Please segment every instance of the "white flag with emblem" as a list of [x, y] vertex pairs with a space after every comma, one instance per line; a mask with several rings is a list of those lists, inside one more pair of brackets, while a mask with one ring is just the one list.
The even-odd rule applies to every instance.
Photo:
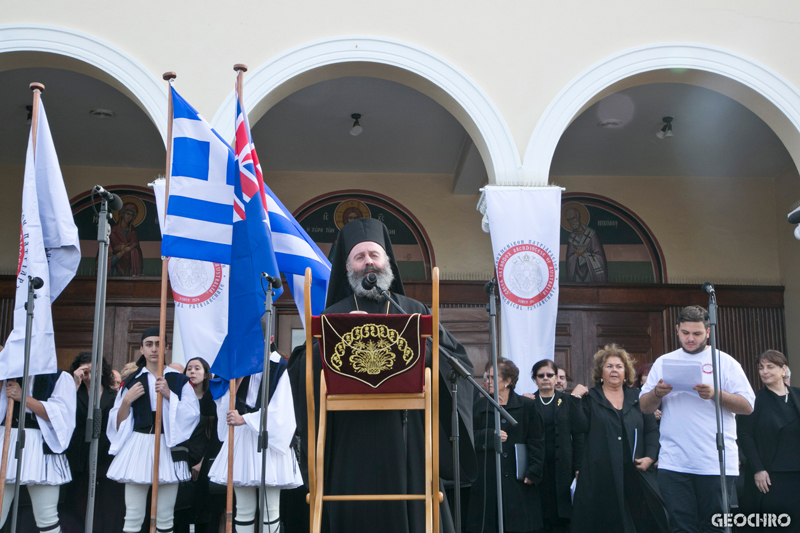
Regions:
[[561, 187], [534, 187], [488, 186], [484, 188], [487, 215], [496, 269], [499, 296], [502, 303], [502, 318], [506, 355], [519, 367], [520, 375], [516, 389], [519, 393], [536, 391], [536, 387], [530, 375], [533, 364], [542, 359], [554, 359], [556, 322], [558, 307], [558, 294], [561, 205]]
[[23, 376], [25, 333], [27, 316], [25, 307], [28, 293], [29, 277], [40, 277], [44, 285], [36, 291], [32, 328], [29, 376], [54, 373], [58, 369], [51, 310], [51, 305], [74, 277], [81, 258], [78, 233], [73, 217], [44, 108], [40, 100], [35, 151], [33, 144], [33, 132], [30, 133], [24, 175], [20, 245], [14, 314], [14, 327], [0, 355], [0, 380]]
[[[195, 357], [200, 357], [212, 365], [227, 334], [228, 316], [229, 265], [189, 259], [172, 257], [169, 261], [168, 270], [175, 308], [174, 315], [175, 322], [173, 348], [181, 346], [184, 363]], [[152, 183], [156, 200], [160, 225], [163, 233], [165, 187], [166, 181], [162, 178]], [[180, 354], [173, 353], [173, 361], [180, 358]]]

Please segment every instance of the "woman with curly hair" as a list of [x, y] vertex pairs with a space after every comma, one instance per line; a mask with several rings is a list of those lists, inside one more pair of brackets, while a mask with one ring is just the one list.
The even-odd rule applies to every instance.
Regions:
[[639, 405], [639, 390], [631, 387], [634, 381], [633, 362], [627, 352], [615, 343], [595, 353], [592, 377], [595, 385], [582, 400], [588, 426], [584, 455], [579, 469], [570, 531], [578, 533], [615, 531], [624, 533], [667, 532], [667, 517], [657, 485], [656, 475], [652, 465], [657, 460], [659, 448], [659, 433], [654, 415], [643, 415]]

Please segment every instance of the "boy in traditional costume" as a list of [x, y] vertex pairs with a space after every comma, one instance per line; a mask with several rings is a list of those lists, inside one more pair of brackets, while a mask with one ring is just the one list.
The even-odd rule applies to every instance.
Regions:
[[158, 372], [159, 327], [149, 327], [142, 334], [140, 346], [141, 357], [137, 363], [138, 371], [131, 373], [122, 384], [109, 417], [107, 432], [111, 445], [109, 453], [115, 456], [108, 470], [108, 478], [125, 484], [125, 497], [126, 513], [123, 531], [133, 533], [140, 531], [145, 515], [148, 489], [153, 482], [156, 401], [158, 391], [162, 396], [162, 416], [159, 463], [157, 531], [164, 533], [173, 531], [174, 508], [179, 482], [191, 479], [187, 451], [174, 448], [190, 438], [199, 420], [199, 403], [189, 380], [181, 373], [169, 367], [164, 367], [164, 376], [156, 377]]

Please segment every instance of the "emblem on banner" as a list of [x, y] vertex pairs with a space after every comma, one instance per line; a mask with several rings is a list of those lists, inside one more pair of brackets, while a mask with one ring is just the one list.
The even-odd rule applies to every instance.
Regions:
[[20, 232], [20, 244], [18, 262], [17, 277], [19, 277], [22, 270], [23, 265], [25, 257], [26, 246], [24, 230], [24, 222], [22, 222]]
[[713, 366], [710, 364], [704, 364], [702, 367], [702, 371], [707, 374], [712, 374], [713, 372]]
[[530, 307], [548, 300], [553, 291], [556, 279], [556, 260], [552, 252], [535, 243], [513, 245], [505, 250], [500, 257], [497, 264], [498, 280], [499, 286], [503, 296], [511, 302], [524, 307]]
[[181, 304], [192, 305], [208, 304], [215, 300], [219, 293], [219, 289], [222, 281], [222, 264], [179, 258], [171, 258], [169, 267], [170, 271], [170, 282], [172, 287], [174, 301]]

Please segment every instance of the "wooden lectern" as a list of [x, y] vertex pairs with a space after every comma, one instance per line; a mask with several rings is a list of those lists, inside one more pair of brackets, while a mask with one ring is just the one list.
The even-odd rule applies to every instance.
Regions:
[[[432, 315], [370, 315], [356, 314], [311, 316], [311, 268], [305, 273], [306, 377], [308, 428], [308, 472], [311, 533], [320, 533], [323, 501], [425, 501], [426, 533], [439, 533], [439, 504], [444, 499], [439, 490], [438, 378], [439, 374], [439, 269], [433, 268]], [[324, 478], [324, 456], [328, 411], [424, 410], [425, 494], [381, 494], [327, 495], [323, 494]], [[318, 338], [323, 370], [320, 379], [320, 399], [319, 434], [316, 438], [313, 369], [313, 338]], [[425, 345], [428, 337], [432, 337], [432, 368], [425, 368]]]

